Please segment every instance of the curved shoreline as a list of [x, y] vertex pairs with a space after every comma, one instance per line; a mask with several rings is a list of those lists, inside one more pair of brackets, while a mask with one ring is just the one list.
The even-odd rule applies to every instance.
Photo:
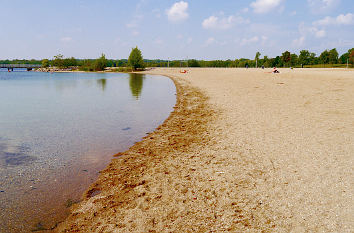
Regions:
[[353, 213], [351, 196], [354, 192], [352, 182], [354, 173], [352, 169], [354, 146], [354, 91], [353, 71], [333, 70], [280, 69], [280, 74], [272, 74], [256, 69], [211, 69], [192, 69], [186, 74], [181, 74], [178, 69], [156, 69], [148, 73], [169, 76], [175, 81], [178, 100], [174, 111], [162, 125], [111, 163], [101, 174], [99, 179], [86, 194], [83, 202], [75, 206], [70, 217], [55, 230], [59, 232], [211, 232], [226, 231], [239, 232], [342, 231], [351, 232], [354, 227], [351, 220]]
[[[177, 80], [176, 77], [164, 75], [169, 78], [175, 83], [177, 98], [176, 104], [174, 110], [166, 120], [153, 132], [149, 134], [126, 151], [118, 154], [104, 170], [100, 172], [100, 175], [96, 182], [92, 184], [83, 196], [83, 201], [74, 206], [69, 217], [54, 230], [57, 232], [86, 231], [94, 231], [101, 229], [99, 221], [101, 214], [109, 219], [109, 213], [118, 216], [120, 211], [135, 207], [139, 204], [144, 206], [144, 199], [149, 199], [147, 193], [153, 180], [149, 180], [149, 174], [147, 170], [154, 169], [159, 175], [166, 176], [171, 175], [169, 166], [163, 166], [162, 160], [166, 161], [166, 157], [177, 156], [177, 153], [183, 153], [187, 152], [190, 145], [209, 140], [208, 134], [205, 134], [208, 123], [211, 123], [213, 116], [213, 110], [209, 109], [206, 103], [207, 97], [198, 90], [189, 86], [185, 80]], [[158, 199], [162, 197], [157, 196], [153, 198]], [[90, 227], [86, 228], [88, 223], [90, 223]], [[116, 227], [126, 227], [122, 225]], [[121, 214], [120, 218], [125, 217]]]

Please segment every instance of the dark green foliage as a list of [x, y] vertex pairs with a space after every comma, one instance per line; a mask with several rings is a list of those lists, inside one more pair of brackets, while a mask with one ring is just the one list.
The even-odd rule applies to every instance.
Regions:
[[283, 64], [285, 64], [286, 66], [290, 66], [289, 65], [291, 58], [291, 53], [288, 51], [284, 51], [286, 52], [282, 53], [281, 60], [282, 58]]
[[321, 53], [319, 58], [321, 63], [324, 64], [329, 64], [330, 59], [329, 58], [330, 55], [328, 54], [330, 54], [328, 50], [326, 50]]
[[57, 54], [59, 55], [54, 56], [54, 58], [52, 62], [53, 66], [54, 66], [61, 69], [72, 67], [74, 67], [78, 65], [77, 60], [73, 57], [64, 59], [64, 56], [61, 54]]
[[354, 63], [354, 48], [353, 48], [349, 50], [348, 49], [349, 58], [349, 62], [353, 67]]
[[272, 67], [281, 67], [283, 64], [281, 59], [280, 56], [277, 56], [272, 62]]
[[42, 68], [48, 68], [50, 64], [48, 59], [43, 59], [41, 65]]
[[[247, 65], [250, 67], [256, 67], [256, 59], [259, 68], [263, 65], [266, 67], [282, 67], [286, 66], [299, 67], [302, 65], [305, 67], [345, 67], [348, 60], [349, 67], [354, 67], [354, 48], [350, 49], [339, 57], [336, 49], [326, 50], [322, 52], [317, 58], [316, 54], [306, 50], [301, 50], [298, 57], [295, 53], [285, 52], [280, 56], [273, 58], [266, 56], [262, 59], [260, 57], [260, 53], [257, 52], [254, 60], [242, 58], [233, 60], [211, 60], [211, 61], [191, 59], [192, 60], [174, 60], [170, 61], [158, 59], [153, 60], [143, 59], [140, 51], [137, 47], [132, 49], [129, 59], [120, 59], [116, 60], [110, 59], [106, 59], [104, 55], [97, 59], [86, 59], [64, 58], [64, 56], [60, 54], [55, 56], [53, 60], [44, 59], [42, 60], [27, 60], [23, 59], [5, 60], [0, 60], [0, 64], [39, 64], [43, 67], [47, 67], [51, 65], [60, 68], [77, 68], [84, 71], [101, 71], [105, 69], [105, 67], [117, 67], [108, 71], [129, 72], [138, 69], [144, 68], [145, 66], [152, 67], [167, 67], [169, 62], [169, 67], [229, 67], [244, 67]], [[345, 64], [345, 66], [337, 66], [337, 64]], [[135, 66], [131, 66], [134, 61]]]
[[310, 52], [307, 50], [303, 50], [301, 51], [300, 52], [299, 58], [298, 60], [300, 65], [306, 65], [310, 64]]
[[102, 54], [100, 58], [99, 58], [94, 61], [93, 66], [94, 71], [103, 71], [107, 66], [107, 59], [106, 59], [104, 54]]
[[77, 66], [77, 60], [73, 57], [69, 58], [67, 58], [63, 60], [63, 64], [64, 68], [73, 67]]
[[188, 67], [200, 67], [200, 65], [198, 61], [194, 59], [190, 59], [192, 60], [188, 60]]
[[90, 72], [97, 71], [103, 71], [107, 66], [107, 59], [106, 59], [104, 54], [102, 54], [100, 58], [94, 60], [92, 59], [88, 59], [80, 61], [79, 65], [79, 69], [83, 71], [92, 71]]
[[141, 69], [145, 67], [144, 62], [141, 51], [137, 48], [139, 47], [134, 47], [136, 48], [133, 48], [128, 59], [128, 63], [133, 69], [134, 70]]
[[53, 63], [52, 61], [53, 66], [60, 68], [64, 68], [64, 66], [63, 55], [61, 54], [57, 54], [59, 55], [54, 56]]
[[336, 64], [338, 61], [338, 53], [336, 49], [335, 48], [329, 51], [329, 63], [332, 64]]
[[295, 54], [291, 54], [290, 65], [290, 66], [295, 67], [298, 63], [298, 56]]
[[339, 58], [339, 63], [342, 64], [346, 64], [349, 59], [349, 53], [346, 53], [342, 54]]

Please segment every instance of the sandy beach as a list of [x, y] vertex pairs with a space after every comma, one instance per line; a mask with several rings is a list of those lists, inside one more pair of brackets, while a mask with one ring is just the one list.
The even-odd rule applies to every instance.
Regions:
[[188, 69], [188, 74], [180, 73], [180, 69], [169, 69], [157, 68], [145, 73], [169, 76], [177, 86], [177, 103], [174, 111], [164, 123], [127, 151], [117, 154], [108, 167], [102, 171], [99, 178], [84, 195], [83, 201], [73, 206], [69, 217], [53, 231], [58, 232], [271, 232], [354, 232], [354, 176], [353, 172], [354, 150], [354, 70], [336, 69], [280, 69], [280, 74], [267, 73], [272, 69], [240, 69], [202, 68]]

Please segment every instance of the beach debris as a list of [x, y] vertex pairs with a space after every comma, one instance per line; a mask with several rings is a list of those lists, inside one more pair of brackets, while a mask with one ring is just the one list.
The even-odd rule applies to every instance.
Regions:
[[80, 200], [76, 200], [68, 199], [67, 200], [65, 203], [66, 208], [70, 208], [71, 206], [80, 202]]
[[94, 188], [92, 189], [87, 192], [87, 197], [91, 198], [101, 193], [101, 190], [97, 189], [98, 188]]
[[47, 228], [45, 228], [45, 226], [40, 222], [39, 222], [33, 227], [35, 228], [31, 230], [32, 232], [41, 231], [47, 230]]
[[112, 156], [114, 157], [118, 157], [124, 155], [122, 154], [124, 153], [120, 152]]

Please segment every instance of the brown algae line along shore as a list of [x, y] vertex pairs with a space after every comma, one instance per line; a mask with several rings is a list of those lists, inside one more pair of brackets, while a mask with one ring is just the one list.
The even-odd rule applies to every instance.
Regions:
[[[194, 154], [187, 154], [193, 145], [201, 145], [211, 140], [206, 130], [215, 118], [214, 110], [210, 109], [207, 103], [207, 97], [198, 90], [190, 86], [187, 81], [170, 77], [176, 85], [177, 99], [175, 109], [161, 126], [147, 136], [141, 141], [132, 146], [129, 150], [119, 154], [101, 173], [98, 179], [85, 193], [82, 202], [74, 206], [69, 217], [53, 231], [58, 232], [65, 232], [80, 231], [84, 232], [97, 231], [109, 232], [115, 229], [138, 231], [150, 228], [151, 230], [160, 228], [161, 230], [176, 220], [167, 209], [174, 211], [175, 200], [181, 198], [178, 193], [188, 194], [188, 189], [193, 189], [193, 174], [194, 168], [183, 163], [184, 158], [193, 160]], [[164, 190], [171, 187], [175, 183], [176, 193], [172, 190]], [[165, 195], [168, 193], [173, 195]]]
[[[222, 129], [215, 126], [223, 112], [209, 103], [209, 98], [202, 91], [191, 84], [189, 74], [185, 75], [175, 73], [166, 75], [163, 71], [145, 73], [163, 75], [172, 79], [176, 85], [177, 99], [175, 109], [162, 125], [128, 150], [119, 154], [101, 173], [98, 179], [84, 194], [83, 201], [73, 206], [69, 217], [53, 231], [58, 232], [181, 232], [196, 231], [200, 232], [215, 231], [222, 229], [232, 231], [237, 230], [270, 231], [274, 226], [267, 205], [259, 205], [258, 201], [250, 191], [254, 184], [242, 175], [236, 178], [233, 174], [223, 174], [224, 166], [229, 166], [230, 162], [222, 156], [222, 150], [220, 142], [222, 138]], [[242, 163], [234, 169], [242, 173]]]

